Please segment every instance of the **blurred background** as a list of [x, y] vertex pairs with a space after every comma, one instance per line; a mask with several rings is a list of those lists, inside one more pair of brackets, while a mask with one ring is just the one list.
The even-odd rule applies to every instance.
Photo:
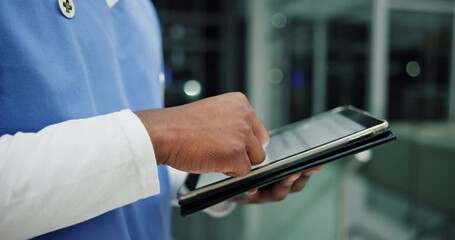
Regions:
[[399, 140], [391, 144], [325, 166], [323, 171], [314, 175], [302, 192], [290, 195], [282, 202], [270, 204], [238, 207], [229, 217], [215, 219], [200, 213], [181, 219], [176, 208], [173, 215], [173, 235], [176, 240], [191, 239], [274, 239], [455, 239], [455, 93], [455, 3], [451, 0], [188, 0], [153, 0], [161, 19], [166, 72], [166, 106], [179, 105], [225, 92], [238, 91], [244, 92], [267, 127], [271, 129], [341, 105], [350, 104], [365, 109], [378, 116], [388, 119]]

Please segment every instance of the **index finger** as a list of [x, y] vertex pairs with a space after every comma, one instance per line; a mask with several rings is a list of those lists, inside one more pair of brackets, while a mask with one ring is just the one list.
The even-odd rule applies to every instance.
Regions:
[[259, 139], [263, 146], [264, 147], [266, 147], [269, 143], [270, 140], [269, 135], [266, 128], [259, 118], [256, 115], [253, 121], [252, 130], [255, 136]]

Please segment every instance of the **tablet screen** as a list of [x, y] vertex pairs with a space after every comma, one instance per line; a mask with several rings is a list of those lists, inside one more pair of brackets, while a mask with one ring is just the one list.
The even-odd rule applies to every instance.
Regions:
[[331, 141], [347, 136], [351, 134], [365, 129], [365, 127], [340, 114], [328, 114], [317, 118], [307, 120], [292, 130], [279, 132], [271, 136], [270, 143], [266, 148], [267, 161], [272, 162], [298, 153], [318, 146]]
[[[337, 113], [333, 113], [325, 114], [299, 122], [299, 124], [289, 129], [283, 129], [271, 133], [269, 145], [266, 148], [266, 160], [261, 164], [252, 168], [257, 168], [262, 166], [316, 147], [324, 144], [350, 135], [365, 129], [366, 127], [351, 119], [342, 112]], [[217, 173], [210, 173], [200, 175], [195, 188], [199, 188], [218, 181], [225, 179], [230, 177], [223, 174]]]

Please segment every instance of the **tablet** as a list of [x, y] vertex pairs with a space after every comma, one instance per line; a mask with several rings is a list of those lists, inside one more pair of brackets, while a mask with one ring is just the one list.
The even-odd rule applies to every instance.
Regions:
[[343, 106], [283, 127], [270, 132], [270, 142], [266, 149], [266, 159], [262, 164], [255, 166], [249, 174], [241, 177], [230, 177], [220, 173], [196, 174], [189, 174], [178, 194], [181, 215], [185, 216], [255, 188], [270, 184], [294, 173], [324, 164], [351, 154], [357, 153], [392, 140], [396, 139], [388, 126], [387, 121], [376, 118], [366, 112], [351, 106]]

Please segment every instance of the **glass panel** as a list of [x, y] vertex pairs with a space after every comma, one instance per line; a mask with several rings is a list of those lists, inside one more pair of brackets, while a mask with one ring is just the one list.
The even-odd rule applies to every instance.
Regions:
[[447, 110], [449, 82], [450, 47], [451, 39], [452, 17], [448, 14], [437, 14], [414, 12], [392, 11], [390, 15], [390, 63], [389, 67], [390, 71], [389, 80], [389, 119], [394, 120], [441, 120], [447, 118]]
[[290, 55], [290, 67], [287, 72], [289, 89], [290, 110], [289, 117], [291, 122], [301, 119], [307, 116], [311, 115], [312, 105], [313, 65], [312, 61], [314, 32], [313, 31], [313, 23], [307, 20], [303, 20], [296, 17], [290, 20], [292, 24], [290, 27], [289, 34], [291, 44]]
[[[289, 120], [293, 121], [307, 117], [316, 112], [342, 105], [350, 104], [362, 108], [366, 108], [366, 89], [368, 81], [369, 57], [369, 41], [371, 6], [370, 1], [350, 1], [342, 2], [326, 0], [322, 1], [300, 1], [293, 4], [301, 8], [286, 6], [289, 23], [285, 31], [278, 29], [274, 31], [276, 35], [286, 39], [289, 44], [289, 65], [284, 74], [287, 78], [288, 87], [284, 91], [289, 90], [290, 100], [288, 104], [290, 105]], [[315, 101], [322, 103], [321, 109], [314, 109]], [[315, 88], [316, 83], [324, 89]]]
[[329, 30], [329, 54], [327, 74], [327, 107], [332, 108], [341, 105], [351, 104], [364, 109], [366, 108], [366, 94], [368, 79], [369, 59], [369, 36], [370, 26], [367, 19], [355, 20], [348, 16], [330, 21]]

